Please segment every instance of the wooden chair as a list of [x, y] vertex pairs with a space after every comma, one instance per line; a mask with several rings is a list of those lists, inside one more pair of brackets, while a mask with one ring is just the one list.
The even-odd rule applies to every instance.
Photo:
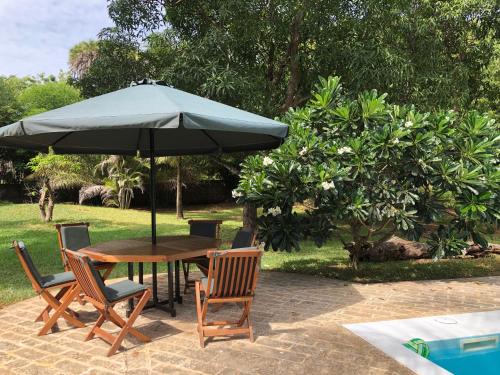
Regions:
[[[94, 306], [99, 311], [100, 315], [96, 323], [85, 339], [85, 341], [90, 340], [96, 335], [112, 345], [106, 356], [112, 356], [120, 346], [125, 336], [129, 333], [138, 339], [143, 342], [148, 342], [152, 339], [133, 328], [133, 324], [143, 309], [151, 295], [151, 290], [142, 285], [129, 280], [125, 280], [106, 286], [99, 273], [93, 266], [89, 257], [74, 251], [64, 249], [65, 256], [81, 288], [85, 294], [83, 298]], [[128, 300], [133, 298], [138, 298], [138, 302], [127, 321], [121, 318], [113, 308], [117, 303]], [[121, 328], [118, 334], [114, 335], [101, 328], [102, 324], [107, 320]]]
[[[246, 229], [240, 228], [237, 232], [231, 244], [231, 249], [246, 248], [254, 246], [256, 238], [256, 233], [250, 229]], [[209, 263], [209, 258], [203, 256], [201, 257], [197, 257], [197, 262], [196, 264], [202, 273], [206, 276], [208, 275]]]
[[[63, 249], [67, 249], [77, 251], [83, 248], [90, 246], [91, 244], [88, 228], [90, 223], [82, 223], [59, 224], [55, 225], [57, 232], [59, 245], [61, 253], [62, 261], [66, 271], [70, 270], [68, 262], [64, 254]], [[106, 281], [116, 264], [114, 263], [109, 263], [91, 260], [91, 263], [96, 270], [105, 270], [102, 277]]]
[[[34, 322], [36, 322], [44, 320], [45, 324], [38, 333], [39, 336], [45, 335], [50, 331], [54, 332], [57, 328], [56, 324], [59, 318], [63, 318], [72, 325], [80, 328], [85, 326], [82, 322], [78, 320], [78, 314], [70, 309], [69, 305], [79, 293], [79, 287], [72, 272], [66, 272], [50, 275], [42, 276], [34, 264], [30, 255], [23, 242], [13, 241], [13, 247], [26, 274], [31, 283], [34, 290], [37, 294], [47, 302], [47, 305]], [[51, 295], [51, 291], [60, 289], [55, 295]], [[55, 311], [50, 315], [51, 310]]]
[[[190, 227], [190, 235], [194, 235], [206, 237], [213, 238], [219, 241], [221, 240], [221, 236], [220, 231], [222, 223], [222, 220], [198, 219], [194, 220], [189, 220], [188, 223]], [[195, 257], [182, 260], [182, 264], [185, 282], [184, 287], [184, 293], [186, 294], [190, 287], [194, 287], [195, 280], [189, 278], [190, 265], [194, 264], [198, 265], [203, 272], [199, 265], [200, 261], [202, 263], [206, 261], [205, 255], [200, 257]]]
[[[249, 316], [258, 277], [259, 262], [263, 252], [256, 248], [246, 248], [223, 251], [209, 251], [207, 255], [209, 259], [209, 266], [208, 277], [204, 277], [195, 283], [195, 294], [198, 323], [198, 331], [201, 348], [204, 348], [204, 337], [246, 334], [253, 343], [253, 332]], [[241, 303], [243, 310], [240, 319], [236, 321], [215, 321], [207, 322], [206, 316], [209, 304], [221, 304], [230, 302]]]

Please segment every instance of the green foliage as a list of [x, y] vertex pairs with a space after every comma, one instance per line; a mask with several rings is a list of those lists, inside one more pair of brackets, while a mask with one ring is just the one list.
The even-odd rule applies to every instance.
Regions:
[[47, 154], [40, 153], [29, 161], [28, 165], [32, 172], [31, 178], [39, 181], [48, 180], [50, 185], [53, 190], [57, 190], [81, 185], [88, 181], [85, 177], [87, 171], [79, 156], [73, 155], [60, 155], [50, 152]]
[[11, 123], [17, 120], [21, 116], [22, 112], [22, 106], [17, 100], [16, 96], [17, 94], [15, 86], [13, 84], [13, 79], [11, 78], [0, 77], [0, 126], [6, 125]]
[[75, 88], [62, 81], [56, 82], [49, 82], [28, 87], [20, 93], [18, 99], [20, 103], [25, 109], [24, 115], [27, 116], [34, 115], [43, 112], [61, 107], [65, 105], [71, 104], [81, 100], [79, 91]]
[[[498, 54], [498, 6], [494, 0], [461, 0], [445, 1], [421, 0], [410, 2], [382, 2], [373, 0], [325, 2], [283, 1], [206, 1], [201, 4], [191, 1], [178, 2], [122, 0], [114, 0], [109, 2], [109, 13], [116, 26], [102, 31], [101, 40], [113, 46], [101, 56], [94, 78], [103, 76], [105, 86], [111, 87], [111, 77], [118, 79], [115, 83], [121, 87], [128, 84], [132, 77], [142, 78], [146, 75], [163, 79], [179, 88], [198, 93], [207, 93], [210, 97], [268, 115], [276, 114], [305, 102], [317, 76], [332, 73], [342, 76], [349, 92], [358, 92], [375, 87], [402, 104], [416, 104], [425, 109], [478, 107], [491, 109], [498, 99], [498, 92], [495, 88]], [[94, 93], [102, 84], [89, 80], [81, 84]]]
[[461, 255], [469, 246], [463, 239], [465, 237], [464, 233], [459, 233], [456, 227], [440, 225], [436, 231], [432, 233], [428, 242], [430, 247], [430, 251], [434, 259], [440, 259], [446, 257]]
[[[487, 116], [472, 112], [460, 117], [454, 112], [422, 113], [411, 107], [393, 105], [386, 102], [386, 94], [380, 94], [375, 90], [361, 92], [355, 99], [345, 95], [338, 77], [322, 79], [305, 107], [289, 111], [283, 119], [290, 124], [291, 134], [285, 143], [267, 156], [256, 156], [248, 158], [243, 167], [240, 185], [235, 195], [240, 196], [240, 202], [250, 202], [265, 209], [259, 223], [261, 239], [274, 249], [286, 250], [299, 249], [299, 240], [309, 237], [320, 245], [333, 235], [337, 234], [350, 254], [354, 266], [364, 251], [377, 246], [398, 231], [410, 238], [419, 238], [425, 224], [444, 218], [446, 213], [443, 202], [453, 195], [454, 225], [473, 241], [485, 245], [481, 230], [483, 223], [492, 223], [499, 218], [498, 175], [498, 148], [500, 137], [498, 125]], [[351, 239], [344, 238], [336, 229], [338, 221], [350, 225]], [[297, 203], [305, 206], [305, 213], [296, 212]]]

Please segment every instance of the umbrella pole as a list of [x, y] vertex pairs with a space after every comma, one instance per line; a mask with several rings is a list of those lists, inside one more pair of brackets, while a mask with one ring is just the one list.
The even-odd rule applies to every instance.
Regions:
[[[151, 241], [154, 246], [157, 242], [156, 229], [156, 173], [155, 150], [155, 144], [154, 129], [149, 129], [150, 153], [150, 187], [151, 221]], [[153, 300], [153, 304], [158, 304], [157, 285], [157, 264], [152, 262], [152, 272]]]
[[156, 164], [154, 154], [155, 156], [155, 144], [154, 129], [149, 129], [150, 147], [150, 187], [151, 221], [151, 240], [153, 245], [157, 244], [156, 231], [156, 191], [155, 193], [156, 185]]

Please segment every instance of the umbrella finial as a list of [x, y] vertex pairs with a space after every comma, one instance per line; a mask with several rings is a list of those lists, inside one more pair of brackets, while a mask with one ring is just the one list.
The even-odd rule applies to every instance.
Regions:
[[136, 81], [132, 81], [130, 84], [130, 87], [140, 85], [157, 85], [168, 86], [166, 82], [162, 80], [155, 80], [148, 78], [144, 78], [144, 79]]

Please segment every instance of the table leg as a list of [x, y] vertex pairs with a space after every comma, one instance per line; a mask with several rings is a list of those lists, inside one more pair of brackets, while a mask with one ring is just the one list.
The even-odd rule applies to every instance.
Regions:
[[182, 304], [182, 297], [180, 293], [180, 262], [181, 261], [177, 260], [175, 262], [175, 299], [177, 303]]
[[153, 304], [158, 304], [158, 295], [157, 276], [157, 263], [152, 263], [152, 279], [153, 299]]
[[167, 264], [168, 272], [168, 299], [169, 307], [171, 314], [172, 318], [176, 316], [176, 312], [174, 306], [174, 291], [172, 266], [172, 262], [168, 262]]
[[[126, 312], [126, 316], [129, 317], [131, 313], [134, 309], [134, 300], [135, 299], [131, 298], [128, 300], [128, 304]], [[128, 279], [132, 281], [133, 281], [134, 275], [133, 264], [134, 263], [130, 262], [128, 264]]]
[[139, 279], [139, 283], [142, 284], [143, 284], [144, 267], [144, 265], [141, 261], [138, 265]]

